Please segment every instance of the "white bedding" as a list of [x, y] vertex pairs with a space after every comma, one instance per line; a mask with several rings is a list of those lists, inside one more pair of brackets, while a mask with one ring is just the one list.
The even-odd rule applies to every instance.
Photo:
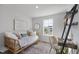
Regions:
[[38, 40], [38, 36], [27, 36], [25, 37], [21, 37], [23, 38], [19, 39], [20, 46], [22, 47], [26, 46], [27, 47], [33, 43]]

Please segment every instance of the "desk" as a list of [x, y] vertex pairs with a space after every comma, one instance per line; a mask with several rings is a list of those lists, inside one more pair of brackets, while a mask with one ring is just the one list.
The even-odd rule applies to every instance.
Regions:
[[[76, 49], [77, 49], [77, 44], [73, 43], [73, 41], [67, 41], [65, 45], [65, 47]], [[58, 43], [59, 46], [63, 46], [64, 42], [64, 41], [59, 40]]]

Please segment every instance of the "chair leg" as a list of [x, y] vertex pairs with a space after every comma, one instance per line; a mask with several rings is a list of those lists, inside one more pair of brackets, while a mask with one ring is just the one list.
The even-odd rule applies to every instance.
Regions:
[[51, 53], [52, 47], [51, 47], [49, 51], [49, 53]]

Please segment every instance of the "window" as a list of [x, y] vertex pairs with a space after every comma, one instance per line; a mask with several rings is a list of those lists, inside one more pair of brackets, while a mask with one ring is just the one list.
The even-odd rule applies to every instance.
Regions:
[[43, 34], [46, 35], [53, 35], [53, 20], [51, 19], [46, 19], [48, 20], [44, 20], [43, 23]]

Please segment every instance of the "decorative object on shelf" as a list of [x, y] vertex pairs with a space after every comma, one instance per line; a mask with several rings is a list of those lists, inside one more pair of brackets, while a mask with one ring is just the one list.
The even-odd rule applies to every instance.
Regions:
[[[72, 18], [68, 17], [68, 22], [66, 18], [65, 16], [65, 20], [64, 25], [65, 23], [68, 27], [70, 23], [70, 19]], [[73, 21], [71, 25], [73, 26], [77, 26], [78, 25], [78, 21]], [[65, 22], [67, 21], [67, 23]]]
[[[74, 22], [73, 21], [72, 26], [77, 26], [78, 24], [78, 22]], [[68, 24], [67, 24], [65, 25], [70, 25]]]

